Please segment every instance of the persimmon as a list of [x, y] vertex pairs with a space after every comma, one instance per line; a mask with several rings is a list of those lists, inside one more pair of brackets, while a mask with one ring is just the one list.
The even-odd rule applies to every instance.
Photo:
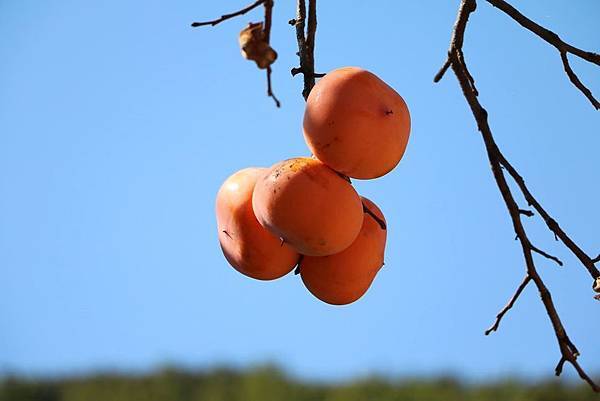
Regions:
[[333, 255], [318, 257], [304, 256], [299, 266], [301, 278], [306, 287], [314, 296], [327, 303], [335, 305], [343, 305], [351, 303], [359, 299], [366, 293], [377, 273], [384, 264], [384, 257], [386, 238], [385, 218], [382, 211], [372, 202], [363, 196], [362, 200], [370, 214], [366, 213], [360, 233], [353, 243], [346, 249], [339, 253]]
[[410, 116], [408, 108], [402, 97], [392, 88], [371, 72], [355, 67], [345, 67], [328, 72], [313, 88], [307, 100], [303, 123], [304, 137], [309, 148], [316, 157], [333, 169], [353, 178], [364, 179], [377, 178], [389, 172], [399, 163], [406, 149], [410, 132]]
[[280, 239], [272, 234], [260, 225], [253, 212], [252, 205], [252, 194], [258, 178], [265, 172], [267, 168], [257, 168], [253, 167], [240, 170], [229, 177], [222, 185], [217, 195], [216, 202], [216, 213], [219, 241], [223, 252], [228, 262], [237, 270], [243, 274], [259, 280], [272, 280], [283, 276], [291, 271], [297, 263], [299, 256], [295, 250], [287, 245], [281, 243]]
[[257, 182], [253, 196], [253, 206], [256, 217], [261, 224], [275, 235], [304, 255], [320, 256], [333, 254], [341, 251], [350, 245], [358, 235], [362, 225], [363, 215], [361, 200], [351, 184], [347, 180], [318, 160], [313, 158], [302, 157], [289, 159], [275, 164]]

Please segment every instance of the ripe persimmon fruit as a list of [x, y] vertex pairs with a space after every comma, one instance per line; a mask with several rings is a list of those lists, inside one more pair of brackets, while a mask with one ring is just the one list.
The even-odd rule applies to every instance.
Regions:
[[360, 198], [352, 186], [347, 180], [318, 160], [313, 158], [302, 157], [289, 159], [275, 164], [259, 179], [254, 190], [253, 199], [254, 212], [259, 222], [277, 237], [281, 237], [285, 243], [290, 245], [303, 255], [320, 256], [338, 253], [350, 245], [358, 235], [363, 221], [363, 210]]
[[267, 168], [257, 168], [253, 167], [240, 170], [229, 177], [222, 185], [217, 195], [216, 202], [216, 212], [219, 241], [223, 252], [228, 262], [238, 271], [253, 278], [261, 280], [272, 280], [283, 276], [291, 271], [297, 263], [299, 256], [295, 250], [287, 245], [281, 243], [280, 239], [269, 232], [259, 224], [253, 212], [252, 205], [252, 194], [258, 178], [265, 172]]
[[385, 220], [382, 211], [372, 202], [363, 196], [362, 200], [366, 208], [377, 217], [379, 221], [366, 212], [360, 233], [353, 243], [347, 248], [341, 252], [333, 255], [317, 257], [304, 256], [299, 265], [301, 278], [308, 290], [319, 299], [327, 303], [335, 305], [344, 305], [356, 301], [366, 293], [377, 273], [384, 264], [384, 256], [387, 231], [385, 227]]
[[389, 172], [398, 164], [406, 149], [410, 131], [410, 116], [408, 108], [402, 97], [392, 88], [371, 72], [355, 67], [344, 67], [329, 72], [314, 86], [307, 100], [303, 123], [304, 137], [309, 148], [316, 157], [333, 169], [350, 177], [361, 179], [370, 179], [379, 177]]

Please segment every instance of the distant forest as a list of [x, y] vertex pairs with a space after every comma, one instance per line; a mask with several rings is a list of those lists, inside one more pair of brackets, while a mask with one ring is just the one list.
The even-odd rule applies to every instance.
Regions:
[[167, 369], [148, 375], [101, 374], [85, 377], [54, 379], [27, 379], [16, 377], [0, 377], [0, 401], [371, 401], [578, 401], [600, 401], [600, 396], [583, 383], [569, 384], [564, 380], [550, 380], [532, 383], [513, 380], [508, 380], [478, 385], [466, 384], [451, 378], [425, 379], [400, 379], [396, 380], [374, 377], [334, 384], [299, 381], [291, 378], [275, 367], [268, 366], [242, 371], [221, 368], [208, 371], [196, 372], [174, 369]]

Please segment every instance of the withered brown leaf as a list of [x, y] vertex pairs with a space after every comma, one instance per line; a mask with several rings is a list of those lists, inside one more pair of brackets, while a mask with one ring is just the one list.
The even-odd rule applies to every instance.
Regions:
[[251, 23], [240, 32], [239, 37], [239, 43], [242, 55], [246, 59], [255, 61], [259, 69], [266, 69], [276, 60], [277, 54], [275, 50], [271, 48], [265, 37], [262, 22]]

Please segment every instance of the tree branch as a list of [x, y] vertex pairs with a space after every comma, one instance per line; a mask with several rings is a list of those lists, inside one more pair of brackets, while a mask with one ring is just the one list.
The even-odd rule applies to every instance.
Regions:
[[497, 314], [496, 319], [493, 325], [485, 331], [485, 335], [489, 335], [492, 332], [497, 330], [500, 323], [505, 314], [511, 309], [520, 295], [527, 285], [531, 280], [531, 277], [528, 275], [526, 275], [514, 294], [504, 308]]
[[[270, 34], [272, 23], [272, 11], [274, 4], [274, 0], [263, 0], [264, 2], [265, 15], [264, 20], [264, 26], [263, 30], [266, 43], [270, 43]], [[272, 69], [270, 65], [266, 68], [267, 80], [267, 95], [273, 99], [277, 108], [280, 108], [281, 104], [277, 97], [273, 94], [271, 77]]]
[[267, 0], [257, 0], [252, 4], [242, 9], [232, 13], [223, 15], [219, 18], [213, 20], [201, 22], [194, 22], [190, 25], [193, 27], [197, 27], [209, 25], [214, 26], [224, 21], [244, 14], [248, 12], [262, 4]]
[[518, 211], [523, 215], [527, 216], [528, 217], [533, 217], [534, 215], [534, 214], [531, 210], [527, 210], [521, 209]]
[[[488, 122], [488, 114], [478, 100], [478, 93], [473, 79], [467, 67], [462, 49], [466, 27], [470, 14], [476, 10], [476, 0], [461, 0], [457, 18], [453, 31], [447, 60], [441, 70], [436, 76], [437, 80], [441, 79], [449, 64], [458, 80], [464, 96], [469, 105], [483, 139], [493, 175], [509, 213], [517, 238], [520, 242], [527, 270], [525, 278], [507, 305], [498, 315], [496, 323], [486, 333], [496, 330], [500, 319], [514, 304], [528, 282], [533, 281], [540, 295], [541, 299], [554, 330], [561, 353], [561, 358], [556, 369], [557, 376], [561, 373], [564, 363], [568, 361], [578, 373], [582, 380], [586, 381], [594, 391], [600, 392], [600, 388], [592, 380], [581, 367], [577, 360], [579, 352], [567, 335], [553, 302], [549, 291], [537, 271], [532, 254], [539, 251], [530, 242], [521, 220], [521, 210], [516, 202], [508, 184], [502, 168], [504, 166], [511, 176], [516, 178], [510, 170], [511, 166], [499, 150]], [[531, 202], [536, 199], [532, 197], [526, 200], [544, 217], [545, 210], [536, 202]], [[568, 239], [553, 219], [553, 231], [558, 237], [561, 233]], [[523, 192], [524, 182], [523, 187], [519, 186]]]
[[[290, 21], [291, 25], [295, 26], [298, 46], [298, 54], [300, 63], [300, 67], [292, 69], [292, 76], [302, 73], [304, 78], [304, 86], [302, 94], [306, 101], [310, 92], [315, 84], [315, 78], [319, 74], [315, 74], [314, 61], [314, 51], [316, 30], [317, 26], [316, 5], [316, 0], [309, 0], [308, 19], [306, 13], [306, 4], [305, 0], [297, 0], [297, 14], [295, 19]], [[306, 33], [305, 37], [305, 28], [307, 24]]]
[[[295, 67], [291, 69], [291, 75], [294, 76], [304, 72], [300, 69], [301, 68]], [[325, 73], [316, 73], [316, 71], [313, 75], [313, 77], [318, 78], [324, 77], [327, 74]]]
[[566, 73], [573, 84], [585, 95], [596, 110], [600, 109], [600, 102], [593, 96], [591, 91], [582, 83], [570, 67], [567, 55], [569, 53], [596, 65], [600, 66], [600, 55], [595, 53], [582, 50], [565, 42], [555, 33], [536, 23], [521, 13], [511, 5], [503, 0], [485, 0], [490, 4], [499, 9], [509, 16], [523, 27], [532, 32], [558, 50]]
[[267, 96], [271, 97], [274, 100], [276, 107], [280, 108], [281, 107], [281, 103], [278, 99], [273, 92], [272, 87], [271, 76], [272, 70], [270, 65], [266, 70], [267, 76]]
[[588, 99], [597, 110], [600, 109], [600, 102], [597, 101], [590, 90], [590, 89], [585, 86], [574, 72], [571, 67], [568, 59], [567, 52], [561, 50], [560, 54], [564, 69], [567, 75], [575, 87], [577, 87]]
[[546, 223], [547, 227], [551, 230], [580, 261], [588, 271], [593, 279], [600, 277], [600, 273], [594, 265], [593, 259], [578, 246], [562, 229], [556, 221], [548, 213], [531, 193], [526, 185], [524, 180], [521, 176], [508, 160], [504, 156], [501, 152], [497, 152], [500, 162], [511, 176], [523, 194], [527, 203], [535, 209]]
[[563, 263], [558, 257], [551, 255], [540, 249], [531, 244], [530, 245], [531, 250], [547, 258], [548, 259], [552, 260], [558, 264], [559, 266], [563, 266]]

